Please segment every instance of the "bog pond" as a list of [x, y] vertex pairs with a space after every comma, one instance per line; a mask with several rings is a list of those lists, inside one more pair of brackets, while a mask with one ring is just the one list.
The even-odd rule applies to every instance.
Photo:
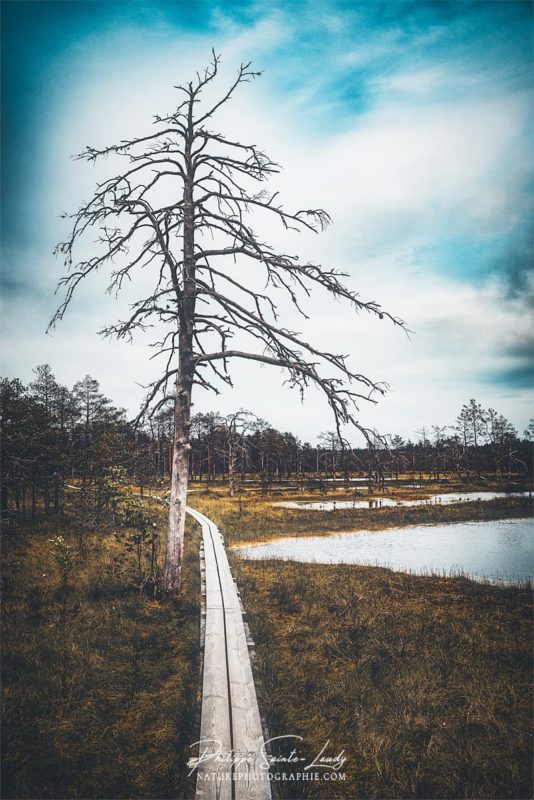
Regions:
[[433, 495], [427, 498], [408, 500], [399, 500], [394, 498], [380, 497], [356, 498], [352, 500], [342, 500], [276, 503], [277, 506], [299, 510], [332, 511], [351, 508], [358, 509], [396, 507], [404, 507], [439, 504], [444, 505], [475, 501], [486, 501], [503, 498], [514, 497], [527, 497], [529, 492], [482, 492], [467, 492], [440, 494]]
[[235, 547], [235, 551], [242, 557], [250, 559], [281, 559], [317, 563], [344, 563], [377, 566], [420, 574], [463, 574], [480, 580], [509, 581], [534, 579], [534, 521], [530, 519], [511, 519], [430, 525], [421, 525], [377, 531], [364, 531], [318, 536], [291, 536], [266, 543]]

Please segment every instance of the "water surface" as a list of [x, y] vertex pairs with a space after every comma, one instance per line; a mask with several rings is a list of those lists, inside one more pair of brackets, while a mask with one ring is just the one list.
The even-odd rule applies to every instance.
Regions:
[[495, 499], [511, 497], [525, 497], [530, 495], [526, 492], [498, 492], [483, 491], [479, 492], [468, 492], [436, 494], [424, 499], [401, 500], [393, 498], [381, 497], [369, 497], [365, 499], [322, 501], [291, 502], [277, 503], [276, 505], [287, 508], [305, 510], [330, 511], [351, 508], [357, 509], [368, 508], [403, 507], [440, 504], [444, 505], [475, 501], [487, 501]]
[[386, 567], [400, 571], [408, 571], [420, 574], [465, 574], [475, 578], [501, 581], [533, 579], [534, 575], [534, 523], [530, 518], [505, 520], [412, 526], [375, 532], [368, 531], [321, 536], [288, 537], [267, 543], [234, 548], [242, 557], [253, 559], [284, 559], [306, 562], [329, 563], [351, 563]]

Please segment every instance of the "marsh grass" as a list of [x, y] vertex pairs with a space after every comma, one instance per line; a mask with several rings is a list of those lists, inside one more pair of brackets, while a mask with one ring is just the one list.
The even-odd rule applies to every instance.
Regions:
[[[532, 500], [527, 497], [514, 497], [483, 501], [473, 501], [448, 505], [435, 504], [420, 506], [365, 509], [339, 508], [329, 511], [284, 508], [277, 505], [272, 497], [248, 496], [245, 501], [229, 497], [222, 491], [210, 491], [193, 495], [190, 502], [217, 523], [229, 544], [264, 541], [290, 535], [315, 535], [346, 531], [369, 530], [378, 530], [409, 525], [487, 520], [530, 516], [532, 512]], [[305, 499], [298, 495], [288, 495], [284, 500]], [[412, 495], [398, 494], [405, 499], [412, 499]], [[327, 498], [332, 499], [336, 496], [329, 494]]]
[[[336, 749], [345, 748], [350, 757], [345, 784], [292, 784], [285, 797], [480, 797], [529, 797], [528, 774], [529, 651], [528, 587], [493, 588], [460, 579], [422, 578], [376, 568], [245, 562], [232, 558], [257, 647], [260, 701], [273, 736], [290, 732], [302, 735], [310, 757], [330, 738]], [[89, 533], [65, 516], [39, 515], [34, 523], [7, 519], [3, 536], [3, 798], [44, 798], [191, 798], [195, 791], [186, 769], [190, 743], [199, 737], [199, 528], [188, 524], [182, 593], [177, 599], [152, 598], [138, 590], [135, 554], [127, 552], [108, 521]], [[454, 506], [335, 511], [327, 514], [274, 507], [279, 497], [253, 493], [229, 499], [226, 486], [196, 487], [190, 503], [219, 523], [228, 543], [264, 540], [278, 536], [389, 527], [394, 525], [525, 516], [531, 512], [529, 500], [511, 499]], [[153, 504], [159, 531], [165, 529], [164, 510]], [[283, 499], [314, 499], [319, 495], [286, 494]], [[341, 496], [333, 491], [320, 498]]]
[[[3, 539], [3, 743], [2, 798], [160, 798], [189, 796], [193, 790], [187, 779], [186, 763], [191, 742], [196, 740], [199, 721], [199, 606], [198, 533], [195, 526], [188, 531], [182, 594], [174, 599], [151, 598], [139, 592], [130, 579], [136, 568], [134, 555], [125, 551], [104, 522], [96, 534], [83, 533], [65, 517], [44, 515], [33, 524], [7, 522]], [[68, 544], [73, 561], [66, 580], [50, 539], [60, 536]], [[164, 529], [164, 518], [159, 508], [153, 510]]]
[[[272, 737], [294, 734], [303, 737], [302, 753], [311, 760], [329, 739], [334, 754], [344, 749], [348, 759], [345, 782], [281, 782], [277, 784], [281, 798], [478, 798], [531, 798], [531, 703], [532, 601], [530, 585], [493, 586], [459, 577], [423, 577], [372, 567], [241, 560], [230, 548], [231, 565], [241, 592], [257, 651], [256, 675], [260, 703]], [[380, 529], [396, 526], [530, 516], [532, 503], [527, 497], [439, 506], [336, 510], [329, 513], [287, 509], [272, 504], [278, 498], [249, 494], [245, 501], [226, 497], [223, 489], [198, 493], [191, 502], [219, 524], [228, 544], [259, 541], [292, 535]], [[397, 496], [407, 499], [415, 494], [400, 490]]]
[[526, 585], [497, 587], [460, 578], [420, 577], [369, 567], [244, 561], [231, 557], [256, 644], [260, 699], [272, 737], [295, 733], [303, 737], [303, 754], [312, 759], [328, 739], [333, 753], [344, 749], [348, 758], [345, 783], [301, 782], [280, 784], [282, 797], [316, 798], [532, 798], [531, 679], [531, 591]]

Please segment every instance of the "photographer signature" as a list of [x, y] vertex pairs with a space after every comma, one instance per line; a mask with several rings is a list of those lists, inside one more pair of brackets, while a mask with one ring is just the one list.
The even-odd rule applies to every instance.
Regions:
[[[303, 736], [289, 734], [281, 736], [274, 737], [264, 742], [258, 752], [238, 753], [223, 750], [221, 741], [214, 739], [203, 739], [193, 743], [191, 747], [199, 746], [199, 756], [189, 759], [188, 764], [190, 776], [201, 764], [210, 763], [237, 768], [242, 765], [252, 763], [260, 756], [259, 769], [268, 770], [273, 764], [298, 764], [301, 771], [307, 771], [313, 769], [325, 769], [333, 772], [341, 770], [348, 761], [343, 750], [334, 755], [327, 753], [331, 743], [328, 739], [311, 761], [301, 755], [295, 746], [288, 755], [272, 755], [267, 752], [268, 745], [277, 741], [294, 739], [302, 742]], [[302, 762], [306, 762], [302, 767]]]

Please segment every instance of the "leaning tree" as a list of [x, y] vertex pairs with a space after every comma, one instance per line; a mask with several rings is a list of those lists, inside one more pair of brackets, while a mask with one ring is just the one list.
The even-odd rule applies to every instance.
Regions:
[[[68, 238], [55, 248], [64, 258], [67, 274], [60, 282], [65, 296], [50, 325], [61, 319], [80, 283], [88, 276], [107, 266], [110, 272], [108, 291], [118, 292], [126, 281], [135, 286], [137, 270], [149, 271], [154, 281], [150, 292], [131, 304], [127, 318], [100, 331], [103, 335], [124, 339], [154, 324], [162, 333], [152, 345], [164, 361], [159, 378], [149, 385], [143, 413], [153, 413], [168, 401], [174, 403], [174, 438], [168, 536], [164, 581], [167, 590], [178, 590], [180, 583], [189, 459], [192, 391], [195, 384], [216, 392], [221, 382], [231, 385], [229, 363], [238, 358], [282, 368], [288, 384], [301, 392], [311, 384], [323, 390], [338, 425], [352, 423], [366, 433], [355, 417], [356, 402], [385, 391], [386, 386], [352, 370], [344, 355], [329, 353], [278, 322], [276, 296], [284, 292], [303, 317], [300, 302], [314, 285], [353, 306], [402, 326], [402, 322], [386, 312], [375, 302], [365, 302], [342, 283], [343, 274], [273, 248], [251, 226], [250, 217], [254, 212], [274, 216], [284, 228], [317, 232], [329, 225], [329, 215], [321, 209], [284, 210], [275, 193], [254, 189], [280, 170], [277, 164], [255, 146], [235, 141], [209, 128], [215, 115], [230, 100], [240, 85], [261, 74], [242, 64], [233, 83], [214, 101], [205, 101], [218, 74], [219, 58], [214, 52], [210, 66], [189, 83], [175, 88], [182, 94], [177, 109], [168, 115], [154, 117], [154, 132], [102, 148], [88, 147], [75, 158], [91, 162], [110, 157], [125, 166], [96, 186], [93, 196], [74, 213], [65, 215], [73, 224]], [[242, 278], [243, 263], [257, 266], [266, 286], [259, 289], [252, 275]], [[91, 257], [82, 258], [80, 248], [91, 236]]]

